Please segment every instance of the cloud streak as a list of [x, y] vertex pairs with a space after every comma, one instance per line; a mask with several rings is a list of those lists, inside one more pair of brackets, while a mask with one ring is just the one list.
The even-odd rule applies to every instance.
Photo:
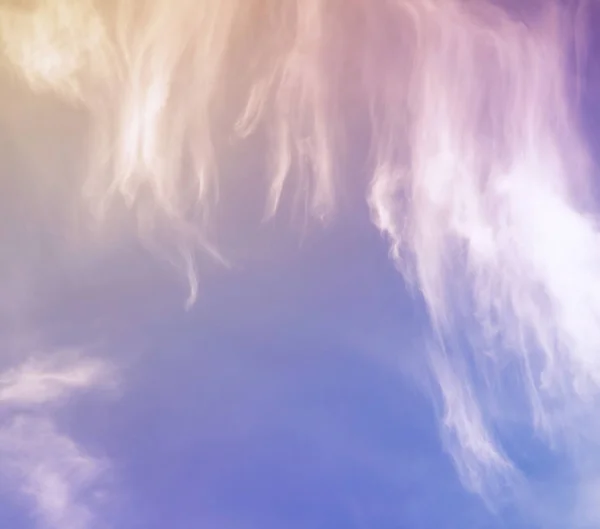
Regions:
[[7, 371], [0, 375], [0, 405], [25, 406], [39, 406], [53, 404], [67, 398], [74, 392], [104, 384], [110, 379], [107, 365], [96, 359], [69, 358], [65, 355], [59, 355], [59, 358], [44, 359], [32, 358], [16, 368]]

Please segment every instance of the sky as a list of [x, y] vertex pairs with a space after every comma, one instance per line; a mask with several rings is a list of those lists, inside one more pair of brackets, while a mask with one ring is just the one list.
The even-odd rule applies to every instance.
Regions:
[[0, 1], [0, 528], [21, 529], [355, 529], [590, 529], [600, 526], [600, 430], [596, 410], [600, 393], [600, 259], [595, 174], [598, 126], [596, 37], [582, 31], [598, 14], [589, 1], [525, 3], [474, 1], [299, 0], [288, 6], [264, 0], [193, 1], [117, 0], [101, 5], [95, 0]]
[[[409, 371], [419, 371], [419, 334], [426, 325], [388, 259], [386, 247], [376, 232], [356, 226], [356, 215], [351, 223], [307, 239], [284, 254], [277, 252], [266, 266], [249, 266], [231, 273], [215, 272], [192, 311], [184, 311], [182, 289], [173, 289], [166, 270], [147, 271], [155, 286], [151, 294], [143, 294], [147, 279], [132, 283], [121, 259], [93, 270], [94, 280], [86, 289], [86, 276], [58, 280], [48, 303], [58, 324], [47, 326], [58, 347], [80, 347], [73, 333], [92, 343], [90, 350], [76, 350], [76, 360], [66, 359], [64, 369], [76, 371], [93, 359], [109, 359], [120, 367], [122, 386], [81, 392], [64, 381], [65, 400], [40, 413], [35, 407], [10, 411], [10, 422], [37, 413], [53, 424], [57, 435], [68, 435], [92, 461], [109, 461], [108, 469], [82, 488], [103, 494], [105, 503], [87, 508], [97, 520], [116, 528], [267, 527], [465, 527], [504, 527], [502, 521], [462, 487], [440, 441], [434, 409]], [[30, 527], [32, 511], [18, 497], [17, 479], [6, 482], [0, 520], [9, 527]], [[100, 317], [103, 327], [82, 333], [77, 327]], [[111, 290], [96, 287], [98, 275], [110, 278]], [[80, 492], [76, 485], [70, 501], [77, 505]], [[64, 481], [74, 479], [65, 471]]]
[[[42, 396], [30, 406], [25, 396], [7, 402], [3, 422], [26, 421], [35, 430], [49, 420], [55, 436], [63, 436], [78, 446], [76, 454], [53, 455], [43, 444], [24, 456], [56, 468], [57, 478], [72, 490], [56, 527], [87, 527], [86, 522], [70, 521], [82, 507], [93, 520], [88, 527], [154, 528], [339, 527], [375, 528], [420, 527], [532, 528], [509, 506], [492, 513], [477, 496], [464, 489], [442, 444], [435, 410], [422, 383], [422, 341], [428, 321], [391, 264], [382, 238], [361, 220], [364, 210], [339, 221], [336, 227], [289, 244], [288, 252], [274, 251], [265, 265], [263, 258], [235, 271], [214, 270], [206, 281], [196, 306], [185, 311], [185, 286], [172, 280], [171, 271], [153, 263], [143, 251], [126, 253], [76, 275], [57, 267], [37, 318], [44, 323], [44, 344], [53, 344], [53, 350], [22, 349], [25, 357], [51, 359], [46, 371], [64, 372], [64, 380], [31, 383], [31, 391]], [[0, 518], [4, 527], [25, 528], [47, 523], [23, 476], [4, 479]], [[119, 369], [85, 388], [67, 380], [96, 360], [114, 366]], [[81, 456], [99, 472], [82, 485], [68, 465]], [[4, 392], [17, 382], [3, 381]]]

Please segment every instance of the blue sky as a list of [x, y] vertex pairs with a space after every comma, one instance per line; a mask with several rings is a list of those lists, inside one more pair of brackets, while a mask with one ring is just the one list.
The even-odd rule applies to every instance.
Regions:
[[[131, 528], [317, 528], [464, 528], [524, 527], [508, 509], [495, 514], [487, 510], [479, 498], [466, 492], [442, 446], [434, 409], [419, 381], [422, 343], [427, 329], [423, 313], [390, 263], [384, 241], [361, 218], [365, 211], [342, 218], [327, 230], [296, 239], [283, 230], [266, 234], [264, 239], [278, 242], [268, 261], [262, 257], [230, 271], [214, 269], [203, 282], [198, 303], [189, 312], [184, 311], [185, 289], [173, 280], [171, 270], [159, 266], [143, 252], [127, 251], [77, 273], [56, 267], [36, 314], [45, 324], [45, 343], [84, 349], [85, 356], [100, 357], [118, 367], [117, 387], [109, 391], [70, 394], [51, 414], [57, 430], [69, 436], [94, 459], [108, 462], [108, 470], [89, 486], [107, 495], [103, 501], [85, 500], [98, 527]], [[7, 490], [0, 509], [0, 526], [32, 527], [28, 502]]]

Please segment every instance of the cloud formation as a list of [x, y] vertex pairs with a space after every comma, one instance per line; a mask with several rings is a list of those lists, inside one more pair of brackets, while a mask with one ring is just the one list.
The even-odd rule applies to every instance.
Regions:
[[38, 406], [54, 404], [69, 397], [72, 393], [96, 387], [110, 381], [108, 366], [100, 360], [94, 359], [77, 358], [72, 355], [59, 354], [57, 358], [31, 358], [16, 368], [11, 369], [0, 374], [0, 405], [11, 406]]
[[[37, 93], [50, 93], [83, 111], [89, 123], [87, 170], [79, 183], [82, 198], [99, 219], [108, 223], [129, 219], [144, 241], [156, 243], [188, 274], [192, 301], [197, 292], [196, 259], [201, 250], [226, 263], [218, 245], [219, 207], [227, 200], [223, 188], [242, 195], [247, 188], [263, 189], [266, 219], [288, 205], [318, 219], [328, 219], [343, 202], [344, 193], [357, 187], [363, 190], [375, 225], [389, 242], [394, 263], [427, 307], [435, 345], [429, 362], [437, 400], [441, 404], [444, 438], [468, 488], [487, 496], [490, 484], [510, 481], [519, 470], [502, 443], [502, 436], [520, 424], [579, 461], [576, 449], [583, 420], [591, 419], [600, 388], [600, 250], [593, 192], [592, 162], [580, 127], [577, 104], [581, 81], [571, 56], [585, 57], [580, 21], [585, 2], [538, 1], [518, 10], [509, 2], [442, 0], [299, 0], [288, 2], [265, 0], [182, 0], [174, 6], [162, 0], [39, 0], [27, 6], [0, 7], [0, 22], [5, 66]], [[265, 139], [264, 175], [236, 173], [233, 184], [219, 170], [230, 149], [254, 135]], [[8, 399], [51, 397], [77, 385], [78, 375], [38, 376], [30, 368], [30, 381], [2, 390]], [[338, 169], [352, 147], [352, 120], [358, 121], [369, 151], [363, 162], [364, 175]]]
[[26, 498], [30, 501], [34, 515], [42, 527], [66, 529], [90, 529], [98, 526], [93, 506], [98, 495], [102, 493], [101, 483], [109, 468], [107, 461], [89, 454], [76, 441], [60, 430], [53, 413], [55, 407], [73, 397], [77, 392], [95, 390], [107, 382], [108, 366], [100, 361], [56, 353], [53, 355], [30, 359], [19, 366], [0, 375], [0, 469], [3, 489]]

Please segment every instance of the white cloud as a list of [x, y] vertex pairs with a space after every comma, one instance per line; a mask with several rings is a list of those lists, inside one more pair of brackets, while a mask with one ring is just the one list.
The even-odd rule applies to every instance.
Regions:
[[11, 404], [40, 405], [54, 402], [76, 390], [84, 389], [103, 383], [108, 373], [107, 365], [95, 359], [80, 360], [75, 363], [68, 363], [64, 357], [53, 357], [49, 359], [33, 359], [16, 368], [0, 375], [0, 404]]
[[92, 502], [109, 467], [107, 461], [93, 456], [65, 433], [60, 431], [52, 415], [52, 409], [47, 406], [72, 396], [74, 392], [93, 389], [103, 386], [109, 381], [110, 370], [108, 365], [98, 360], [57, 355], [47, 357], [43, 360], [34, 358], [0, 375], [0, 471], [7, 480], [10, 490], [25, 497], [31, 501], [35, 517], [42, 527], [61, 529], [88, 529], [97, 525]]
[[66, 529], [81, 529], [92, 527], [93, 513], [83, 499], [88, 488], [92, 487], [106, 469], [105, 463], [89, 455], [69, 437], [59, 432], [52, 420], [35, 416], [17, 416], [0, 430], [0, 453], [4, 462], [4, 470], [14, 485], [15, 492], [20, 492], [33, 501], [36, 513], [46, 527]]
[[511, 461], [507, 458], [485, 422], [479, 401], [466, 376], [458, 377], [456, 367], [452, 367], [445, 353], [433, 354], [431, 363], [441, 396], [443, 411], [443, 434], [446, 446], [466, 487], [487, 497], [492, 494], [496, 494], [506, 485], [517, 480], [519, 476]]

